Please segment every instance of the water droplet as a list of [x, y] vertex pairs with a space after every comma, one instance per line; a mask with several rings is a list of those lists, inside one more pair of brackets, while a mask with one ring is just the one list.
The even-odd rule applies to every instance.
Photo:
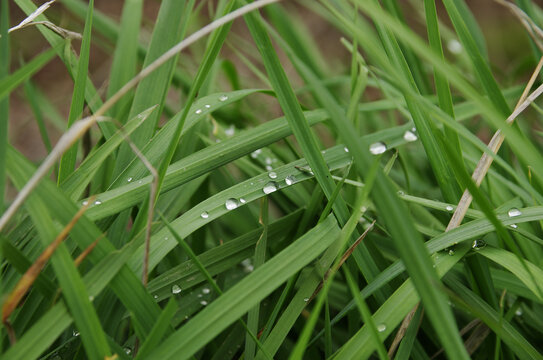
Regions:
[[269, 172], [268, 176], [270, 177], [268, 178], [275, 179], [277, 178], [277, 174], [274, 172]]
[[204, 107], [209, 109], [211, 106], [212, 105], [206, 104], [205, 103]]
[[140, 180], [139, 179], [138, 184], [141, 184], [142, 182], [142, 180]]
[[268, 157], [265, 158], [265, 162], [267, 165], [271, 165], [273, 161], [272, 158]]
[[240, 203], [245, 204], [246, 202], [247, 201], [243, 198], [240, 198]]
[[344, 150], [347, 154], [349, 151], [350, 150], [346, 147], [344, 147]]
[[156, 294], [154, 295], [153, 296], [154, 299], [158, 299], [158, 295]]
[[521, 316], [523, 315], [523, 311], [522, 308], [519, 307], [515, 312], [516, 317], [517, 316]]
[[197, 109], [195, 112], [195, 114], [201, 114], [202, 113], [202, 109]]
[[171, 289], [172, 294], [178, 294], [183, 290], [176, 284], [174, 284]]
[[170, 239], [166, 236], [165, 238], [164, 236], [164, 240], [168, 241], [166, 240]]
[[203, 211], [205, 212], [202, 212], [200, 216], [202, 217], [200, 218], [206, 219], [210, 216], [209, 215], [207, 211]]
[[508, 211], [508, 216], [510, 217], [514, 217], [522, 215], [521, 211], [516, 208], [513, 208]]
[[453, 206], [449, 205], [447, 205], [446, 208], [447, 211], [452, 212], [454, 210]]
[[198, 298], [202, 298], [204, 296], [201, 294], [197, 294], [197, 295]]
[[412, 132], [408, 130], [404, 132], [403, 139], [408, 142], [413, 142], [417, 140], [418, 139], [417, 135]]
[[235, 133], [235, 128], [232, 124], [231, 126], [225, 129], [225, 135], [229, 137], [232, 137]]
[[396, 193], [400, 196], [404, 196], [406, 194], [401, 190], [400, 190]]
[[201, 302], [200, 300], [200, 304], [203, 306], [205, 306], [209, 303], [207, 301], [203, 300]]
[[480, 239], [473, 241], [472, 245], [472, 249], [477, 250], [483, 249], [486, 245], [486, 242], [484, 240]]
[[453, 249], [449, 249], [448, 254], [449, 256], [453, 256], [455, 254], [455, 250]]
[[256, 150], [251, 153], [251, 157], [256, 159], [261, 153], [263, 151], [260, 149], [258, 149]]
[[203, 294], [208, 294], [210, 293], [210, 289], [208, 288], [203, 288], [202, 291]]
[[511, 224], [510, 227], [514, 229], [517, 229], [518, 227], [518, 225], [516, 224]]
[[218, 100], [222, 102], [226, 101], [227, 99], [228, 101], [228, 96], [226, 95], [222, 95], [220, 96], [219, 96]]
[[134, 178], [130, 177], [127, 179], [127, 182], [131, 182], [133, 179]]
[[309, 300], [310, 299], [306, 297], [305, 299], [304, 297], [304, 302], [308, 302]]
[[94, 205], [99, 205], [103, 203], [99, 200], [96, 200], [94, 203]]
[[254, 270], [254, 266], [252, 264], [251, 259], [246, 259], [242, 261], [241, 264], [243, 266], [244, 270], [244, 272], [249, 273], [247, 272], [252, 272]]
[[385, 324], [381, 324], [377, 325], [377, 328], [378, 332], [384, 332], [386, 329], [387, 328]]
[[290, 175], [285, 178], [285, 183], [289, 186], [295, 184], [297, 180], [295, 176], [294, 175]]
[[451, 39], [451, 40], [447, 42], [447, 47], [449, 51], [453, 54], [459, 54], [462, 52], [463, 48], [462, 44], [457, 40], [455, 39]]
[[227, 210], [232, 210], [237, 208], [238, 206], [238, 202], [237, 200], [233, 198], [226, 199], [225, 206]]
[[72, 332], [72, 334], [74, 337], [78, 337], [80, 335], [79, 331], [78, 331], [74, 329]]
[[130, 355], [132, 351], [129, 347], [126, 347], [123, 349], [126, 354], [129, 355]]
[[370, 145], [369, 149], [372, 154], [377, 155], [384, 153], [387, 149], [386, 144], [382, 142], [377, 142]]
[[94, 298], [96, 298], [92, 295], [89, 296], [89, 301], [92, 301], [90, 302], [94, 301]]
[[86, 200], [82, 202], [83, 207], [84, 206], [88, 205], [88, 201]]
[[269, 182], [264, 186], [263, 191], [265, 194], [269, 194], [275, 192], [277, 189], [277, 183], [272, 181], [270, 182]]
[[267, 171], [270, 171], [274, 168], [270, 165], [266, 165], [265, 168]]

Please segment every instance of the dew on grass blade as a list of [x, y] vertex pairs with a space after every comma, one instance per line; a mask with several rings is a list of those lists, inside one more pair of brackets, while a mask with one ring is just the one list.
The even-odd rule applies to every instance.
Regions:
[[369, 149], [372, 154], [377, 155], [384, 153], [387, 149], [386, 144], [382, 142], [377, 142], [370, 145]]
[[293, 175], [288, 175], [285, 179], [285, 183], [290, 186], [291, 185], [293, 185], [297, 180], [295, 176]]
[[276, 173], [272, 171], [273, 172], [269, 172], [268, 175], [270, 179], [276, 179], [277, 177], [277, 173]]
[[201, 302], [200, 300], [200, 304], [203, 306], [205, 306], [209, 303], [207, 301], [203, 300]]
[[210, 216], [209, 215], [207, 211], [203, 211], [205, 212], [202, 212], [200, 216], [202, 217], [200, 218], [206, 219]]
[[226, 200], [225, 205], [226, 209], [229, 210], [233, 210], [237, 208], [238, 206], [238, 202], [237, 200], [233, 198], [230, 198]]
[[516, 208], [513, 208], [508, 211], [508, 216], [511, 217], [516, 217], [522, 215], [522, 214], [520, 210]]
[[415, 134], [411, 131], [408, 130], [404, 133], [403, 138], [404, 140], [408, 142], [413, 142], [417, 140], [418, 138], [416, 134]]
[[171, 289], [172, 294], [178, 294], [183, 290], [176, 284], [174, 284]]
[[474, 240], [472, 244], [472, 249], [476, 250], [480, 250], [486, 247], [486, 242], [484, 240], [480, 239], [476, 240]]
[[257, 158], [262, 152], [262, 150], [260, 149], [256, 149], [258, 150], [253, 151], [250, 156], [253, 158]]
[[384, 324], [381, 324], [377, 325], [377, 330], [380, 332], [384, 332], [386, 330], [387, 326]]
[[222, 102], [226, 101], [227, 99], [228, 101], [228, 96], [226, 95], [222, 95], [220, 96], [219, 96], [218, 100]]
[[243, 198], [239, 198], [241, 199], [239, 200], [241, 204], [245, 204], [246, 202], [247, 201]]
[[448, 206], [447, 204], [446, 209], [448, 212], [452, 212], [454, 210], [453, 206], [449, 205]]
[[344, 147], [344, 150], [347, 154], [349, 151], [350, 150], [346, 147]]
[[102, 204], [101, 200], [96, 200], [94, 203], [94, 205], [98, 205]]
[[211, 106], [212, 105], [206, 104], [205, 103], [204, 107], [209, 109]]
[[517, 229], [518, 227], [518, 225], [516, 224], [511, 224], [510, 227], [514, 229]]
[[270, 182], [269, 182], [264, 186], [263, 191], [265, 194], [269, 194], [275, 192], [277, 189], [277, 183], [272, 181]]
[[210, 289], [208, 288], [203, 288], [202, 291], [203, 294], [208, 294], [210, 293]]
[[201, 114], [202, 113], [202, 109], [197, 109], [195, 112], [195, 114]]

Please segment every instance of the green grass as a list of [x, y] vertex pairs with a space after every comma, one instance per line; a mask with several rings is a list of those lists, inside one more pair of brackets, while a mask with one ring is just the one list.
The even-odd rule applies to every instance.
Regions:
[[[543, 195], [542, 116], [538, 99], [516, 118], [513, 126], [505, 125], [542, 54], [519, 19], [498, 4], [487, 5], [492, 11], [463, 0], [443, 0], [443, 7], [430, 0], [299, 0], [274, 3], [213, 28], [125, 91], [122, 87], [178, 43], [196, 33], [207, 24], [257, 0], [167, 0], [155, 3], [156, 17], [147, 12], [150, 2], [127, 0], [115, 15], [91, 1], [62, 0], [37, 18], [82, 33], [82, 40], [65, 40], [46, 26], [36, 25], [8, 33], [19, 10], [29, 15], [38, 7], [28, 0], [0, 1], [0, 208], [3, 214], [0, 232], [0, 300], [3, 305], [23, 275], [65, 227], [73, 225], [69, 237], [58, 246], [22, 301], [0, 327], [0, 359], [326, 359], [407, 358], [543, 359]], [[538, 26], [543, 27], [543, 9], [533, 0], [515, 2]], [[12, 217], [8, 209], [37, 172], [44, 174]], [[487, 174], [473, 180], [470, 176], [484, 151], [494, 160]], [[16, 136], [24, 124], [20, 114], [27, 112], [37, 136], [24, 143]], [[57, 90], [38, 76], [46, 70], [74, 85]], [[488, 151], [487, 141], [498, 128], [506, 139], [497, 155]], [[85, 136], [73, 131], [84, 117], [103, 115]], [[56, 154], [55, 140], [70, 127], [73, 135], [65, 153]], [[37, 160], [30, 141], [45, 149], [50, 158]], [[459, 200], [466, 187], [474, 197], [471, 205]], [[454, 211], [466, 213], [446, 231]], [[82, 205], [90, 205], [81, 218], [71, 223]], [[120, 90], [124, 95], [113, 104], [107, 103]], [[532, 91], [542, 84], [537, 73]]]

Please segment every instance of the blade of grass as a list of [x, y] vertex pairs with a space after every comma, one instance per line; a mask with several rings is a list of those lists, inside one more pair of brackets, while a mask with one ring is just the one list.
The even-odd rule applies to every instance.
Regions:
[[[8, 143], [8, 130], [9, 108], [9, 98], [0, 98], [0, 211], [4, 211], [4, 201], [6, 185], [6, 167], [5, 160]], [[9, 5], [8, 0], [1, 0], [0, 5], [0, 83], [4, 81], [8, 76], [10, 69], [10, 52], [8, 32], [9, 24]], [[2, 285], [0, 285], [0, 294], [3, 293]], [[0, 90], [4, 87], [0, 86]]]

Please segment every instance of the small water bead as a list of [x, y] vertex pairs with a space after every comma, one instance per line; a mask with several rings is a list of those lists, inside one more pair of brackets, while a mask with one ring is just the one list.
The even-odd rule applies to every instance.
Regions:
[[369, 149], [372, 154], [377, 155], [384, 153], [387, 149], [386, 144], [382, 142], [377, 142], [370, 145]]
[[264, 186], [263, 191], [265, 194], [269, 194], [275, 192], [277, 189], [277, 183], [272, 181], [270, 182], [269, 182]]
[[86, 200], [82, 202], [83, 207], [84, 206], [87, 206], [88, 205], [88, 201]]
[[202, 298], [204, 296], [201, 294], [197, 294], [197, 295], [198, 298]]
[[197, 115], [202, 113], [202, 109], [198, 109], [195, 111], [195, 115], [196, 113]]
[[153, 297], [155, 300], [158, 299], [158, 295], [156, 294], [154, 295], [153, 296]]
[[404, 140], [408, 142], [413, 142], [417, 140], [418, 138], [416, 134], [415, 134], [411, 131], [408, 130], [404, 133], [403, 138]]
[[238, 202], [237, 200], [233, 198], [230, 198], [226, 200], [225, 205], [226, 209], [229, 210], [233, 210], [237, 208], [238, 206]]
[[480, 239], [473, 241], [472, 245], [472, 249], [477, 250], [484, 249], [482, 248], [486, 247], [486, 242], [484, 240]]
[[127, 179], [127, 182], [131, 182], [133, 179], [134, 178], [130, 177]]
[[270, 171], [274, 168], [270, 165], [266, 165], [265, 168], [267, 171]]
[[103, 203], [99, 200], [96, 200], [94, 203], [94, 205], [99, 205]]
[[178, 294], [183, 290], [176, 284], [172, 286], [171, 290], [172, 294]]
[[275, 179], [277, 178], [277, 174], [274, 172], [269, 172], [268, 176], [269, 176], [270, 179]]
[[304, 302], [308, 302], [309, 300], [310, 299], [306, 297], [305, 299], [304, 297]]
[[258, 149], [256, 150], [251, 153], [251, 157], [256, 159], [262, 152], [262, 150], [260, 149]]
[[404, 191], [400, 190], [396, 193], [400, 196], [404, 196], [405, 195]]
[[518, 225], [516, 224], [511, 224], [510, 227], [514, 229], [517, 229], [518, 227]]
[[344, 150], [347, 154], [349, 151], [350, 150], [346, 147], [344, 147]]
[[265, 162], [267, 165], [271, 165], [273, 161], [272, 158], [268, 157], [265, 158]]
[[205, 306], [209, 303], [207, 301], [203, 300], [201, 302], [200, 300], [200, 304], [203, 306]]
[[451, 256], [455, 255], [455, 250], [453, 249], [449, 249], [448, 251], [448, 255]]
[[519, 307], [515, 312], [516, 317], [517, 316], [521, 316], [523, 315], [523, 311], [522, 308]]
[[74, 337], [78, 337], [80, 335], [79, 331], [78, 331], [74, 329], [72, 332], [72, 334]]
[[447, 42], [447, 47], [449, 51], [453, 54], [459, 54], [462, 52], [463, 48], [462, 44], [457, 40], [455, 39], [451, 39], [451, 40]]
[[205, 212], [202, 212], [200, 216], [201, 216], [201, 218], [205, 219], [209, 218], [209, 215], [207, 211], [203, 211]]
[[202, 291], [203, 294], [208, 294], [210, 293], [210, 289], [208, 288], [203, 288]]
[[138, 184], [141, 184], [142, 182], [142, 180], [140, 180], [139, 179]]
[[229, 137], [232, 137], [235, 133], [235, 128], [232, 124], [231, 126], [225, 129], [225, 135]]
[[285, 183], [289, 186], [295, 184], [297, 180], [294, 175], [290, 175], [285, 178]]
[[516, 217], [522, 215], [521, 211], [516, 208], [513, 208], [508, 211], [508, 216], [511, 217]]
[[89, 301], [92, 301], [90, 302], [94, 301], [94, 296], [92, 295], [89, 296]]
[[218, 100], [222, 102], [226, 101], [227, 99], [228, 101], [228, 96], [226, 95], [222, 95], [220, 96], [219, 96]]
[[241, 264], [243, 266], [244, 270], [244, 272], [248, 273], [253, 271], [254, 269], [254, 265], [252, 264], [251, 259], [246, 259], [242, 261]]
[[239, 198], [241, 199], [239, 200], [241, 204], [245, 204], [246, 202], [247, 201], [243, 198]]
[[384, 332], [387, 328], [388, 327], [384, 324], [381, 324], [377, 325], [377, 330], [380, 332]]
[[454, 210], [453, 206], [449, 205], [447, 205], [446, 208], [447, 211], [452, 212]]
[[209, 109], [211, 106], [212, 105], [206, 104], [205, 103], [204, 107]]
[[127, 355], [130, 355], [132, 351], [129, 347], [126, 347], [123, 349]]

